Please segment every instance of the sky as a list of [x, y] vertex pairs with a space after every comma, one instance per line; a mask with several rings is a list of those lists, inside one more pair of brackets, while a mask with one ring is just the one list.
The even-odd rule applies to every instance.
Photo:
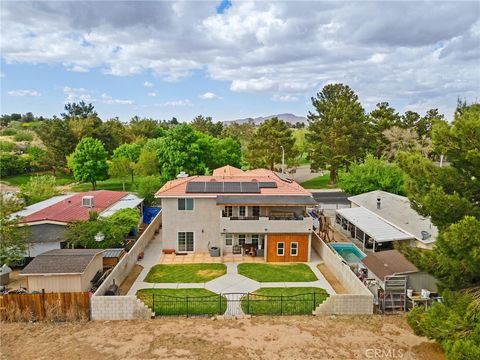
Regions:
[[387, 101], [399, 111], [413, 110], [422, 113], [431, 108], [437, 108], [451, 119], [458, 97], [470, 102], [478, 100], [480, 92], [480, 2], [456, 1], [382, 1], [217, 1], [45, 1], [25, 2], [3, 0], [0, 4], [0, 49], [1, 113], [28, 112], [49, 117], [62, 113], [65, 102], [92, 101], [102, 119], [117, 117], [125, 121], [136, 115], [158, 119], [169, 119], [174, 116], [185, 122], [200, 114], [220, 121], [285, 113], [305, 116], [313, 109], [310, 99], [327, 84], [338, 82], [347, 84], [355, 91], [366, 110], [371, 111], [377, 103]]

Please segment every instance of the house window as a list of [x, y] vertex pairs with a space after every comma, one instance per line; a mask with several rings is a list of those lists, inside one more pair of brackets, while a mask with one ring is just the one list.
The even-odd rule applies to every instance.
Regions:
[[233, 244], [233, 234], [225, 234], [225, 246], [232, 246]]
[[233, 207], [231, 206], [225, 206], [224, 212], [224, 216], [227, 217], [232, 217], [233, 215]]
[[243, 246], [245, 243], [246, 239], [246, 235], [244, 234], [239, 234], [238, 237], [238, 241], [239, 245]]
[[244, 206], [240, 206], [239, 209], [239, 216], [242, 217], [246, 216], [246, 207]]
[[252, 244], [258, 247], [259, 239], [259, 235], [257, 234], [252, 234], [251, 236]]
[[285, 244], [284, 242], [278, 242], [277, 245], [277, 256], [284, 256]]
[[194, 233], [192, 232], [178, 232], [178, 251], [181, 252], [190, 252], [194, 251]]
[[290, 247], [290, 255], [293, 256], [297, 256], [298, 254], [298, 242], [291, 242]]
[[252, 216], [257, 217], [261, 216], [260, 215], [260, 207], [258, 206], [253, 206], [252, 209]]
[[194, 203], [193, 198], [179, 198], [178, 201], [178, 210], [186, 210], [190, 211], [193, 210], [194, 206]]

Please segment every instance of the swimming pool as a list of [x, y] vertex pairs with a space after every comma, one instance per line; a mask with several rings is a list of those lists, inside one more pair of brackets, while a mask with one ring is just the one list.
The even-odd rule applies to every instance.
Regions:
[[351, 243], [334, 243], [329, 246], [335, 251], [348, 263], [354, 264], [359, 263], [362, 259], [366, 257], [366, 254], [361, 251], [357, 246]]

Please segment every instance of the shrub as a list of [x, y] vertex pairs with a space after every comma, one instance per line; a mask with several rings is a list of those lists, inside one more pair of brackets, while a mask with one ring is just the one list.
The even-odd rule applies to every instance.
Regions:
[[54, 176], [50, 175], [43, 175], [39, 176], [32, 176], [26, 184], [21, 186], [21, 197], [25, 198], [28, 205], [30, 205], [43, 200], [50, 198], [56, 194], [56, 181]]
[[33, 136], [30, 132], [22, 131], [21, 132], [17, 132], [14, 136], [14, 140], [18, 142], [23, 141], [31, 141], [33, 140]]
[[15, 148], [15, 144], [11, 142], [7, 141], [0, 141], [0, 152], [10, 152], [14, 150]]
[[7, 154], [3, 153], [4, 154], [0, 154], [0, 173], [2, 177], [13, 176], [11, 175], [23, 174], [31, 172], [31, 167], [32, 167], [30, 158], [23, 156], [11, 154]]
[[17, 134], [17, 130], [16, 130], [12, 128], [7, 128], [1, 131], [1, 133], [2, 136], [13, 136]]

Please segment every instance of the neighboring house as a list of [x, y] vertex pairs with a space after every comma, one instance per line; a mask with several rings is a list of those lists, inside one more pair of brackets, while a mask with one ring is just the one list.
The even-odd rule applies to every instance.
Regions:
[[156, 197], [161, 199], [163, 223], [162, 230], [163, 245], [165, 249], [174, 249], [177, 253], [198, 252], [206, 252], [212, 247], [218, 247], [221, 254], [239, 254], [261, 256], [268, 261], [286, 262], [305, 261], [310, 260], [311, 238], [313, 219], [306, 213], [306, 208], [317, 204], [310, 193], [295, 182], [272, 171], [263, 169], [245, 171], [229, 166], [214, 170], [212, 176], [189, 176], [183, 173], [175, 180], [169, 181], [156, 193]]
[[387, 245], [391, 245], [392, 241], [407, 241], [413, 246], [426, 249], [432, 249], [438, 235], [438, 229], [432, 223], [430, 219], [422, 216], [412, 209], [408, 198], [406, 197], [378, 190], [365, 193], [347, 198], [351, 203], [351, 208], [336, 210], [336, 222], [342, 226], [345, 230], [349, 231], [352, 237], [356, 238], [368, 247], [373, 247], [374, 251]]
[[107, 217], [112, 215], [120, 209], [129, 208], [142, 208], [143, 200], [135, 195], [125, 192], [102, 190], [87, 192], [75, 193], [53, 197], [47, 200], [31, 205], [20, 211], [12, 214], [13, 217], [19, 217], [19, 226], [29, 226], [30, 235], [27, 240], [28, 246], [26, 257], [34, 257], [49, 250], [65, 248], [67, 244], [65, 240], [65, 236], [66, 226], [71, 222], [88, 220], [91, 212], [97, 212], [100, 217]]
[[403, 275], [407, 276], [407, 288], [413, 290], [413, 292], [421, 292], [422, 289], [427, 289], [431, 292], [437, 292], [437, 280], [431, 275], [425, 272], [420, 271], [397, 250], [388, 250], [374, 253], [369, 253], [361, 261], [368, 271], [368, 278], [377, 280], [379, 285], [383, 290], [385, 287], [385, 278], [392, 276]]
[[84, 292], [89, 290], [92, 286], [91, 281], [98, 272], [102, 272], [103, 268], [102, 249], [56, 249], [39, 255], [34, 259], [20, 272], [20, 276], [27, 278], [27, 288], [29, 292], [37, 291], [54, 292]]

